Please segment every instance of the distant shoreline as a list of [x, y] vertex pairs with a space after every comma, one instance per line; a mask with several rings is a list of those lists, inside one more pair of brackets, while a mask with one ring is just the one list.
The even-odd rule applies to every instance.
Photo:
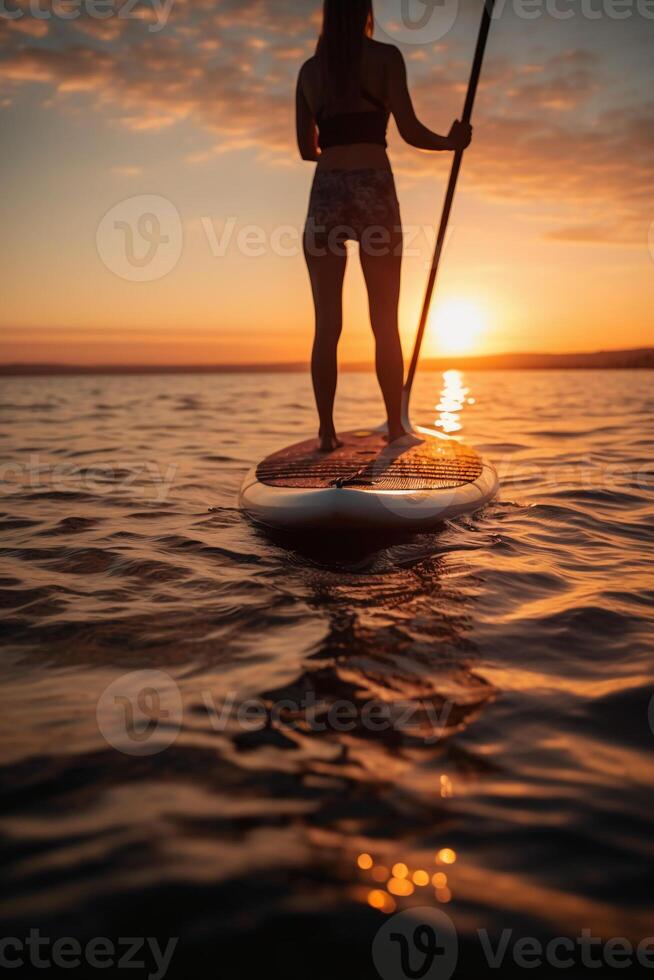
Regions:
[[[567, 370], [654, 369], [654, 348], [564, 354], [515, 353], [468, 357], [426, 358], [420, 365], [421, 371], [439, 371], [454, 369], [474, 371], [493, 370]], [[52, 376], [129, 375], [305, 373], [310, 369], [307, 363], [290, 362], [266, 364], [165, 365], [113, 364], [82, 365], [51, 363], [16, 363], [0, 364], [0, 376]], [[347, 363], [340, 366], [343, 372], [371, 372], [374, 365], [365, 363]]]

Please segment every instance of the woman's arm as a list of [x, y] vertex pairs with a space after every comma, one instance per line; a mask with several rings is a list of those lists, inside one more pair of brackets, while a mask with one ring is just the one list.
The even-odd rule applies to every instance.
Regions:
[[306, 161], [314, 162], [319, 159], [319, 150], [317, 144], [317, 132], [315, 119], [305, 96], [303, 86], [304, 65], [298, 76], [296, 95], [296, 122], [297, 142], [301, 158]]
[[447, 136], [442, 136], [428, 129], [417, 118], [408, 87], [406, 65], [402, 54], [398, 48], [389, 45], [389, 99], [391, 111], [395, 119], [402, 138], [411, 145], [420, 149], [436, 151], [465, 149], [471, 141], [472, 129], [456, 120]]

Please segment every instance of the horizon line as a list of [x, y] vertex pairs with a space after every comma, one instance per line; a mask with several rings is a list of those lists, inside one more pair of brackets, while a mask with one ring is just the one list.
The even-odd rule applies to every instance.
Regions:
[[[511, 352], [477, 355], [447, 355], [424, 358], [421, 363], [422, 370], [439, 370], [458, 366], [482, 369], [491, 367], [508, 369], [561, 367], [576, 368], [654, 368], [654, 347], [644, 347], [577, 352], [573, 353]], [[108, 373], [154, 374], [159, 373], [297, 373], [309, 370], [309, 361], [216, 362], [207, 364], [195, 363], [184, 364], [129, 362], [124, 363], [108, 362], [86, 363], [51, 361], [13, 361], [0, 364], [0, 375], [77, 374]], [[346, 362], [339, 366], [342, 372], [370, 372], [374, 370], [374, 364], [366, 362]]]

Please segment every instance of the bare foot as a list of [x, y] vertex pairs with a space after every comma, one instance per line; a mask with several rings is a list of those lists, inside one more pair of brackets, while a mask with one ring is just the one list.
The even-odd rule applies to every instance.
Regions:
[[403, 437], [408, 434], [406, 429], [402, 426], [393, 427], [389, 425], [388, 429], [388, 433], [385, 438], [387, 442], [391, 443]]
[[424, 441], [411, 432], [401, 427], [397, 429], [389, 429], [389, 434], [385, 437], [387, 442], [390, 444], [400, 445], [407, 448], [420, 444]]
[[324, 452], [332, 452], [343, 445], [343, 444], [338, 438], [335, 432], [324, 435], [320, 434], [319, 437], [319, 451]]
[[388, 430], [388, 434], [386, 437], [386, 442], [397, 442], [398, 439], [403, 439], [407, 436], [413, 435], [410, 429], [405, 429], [403, 425], [389, 425]]

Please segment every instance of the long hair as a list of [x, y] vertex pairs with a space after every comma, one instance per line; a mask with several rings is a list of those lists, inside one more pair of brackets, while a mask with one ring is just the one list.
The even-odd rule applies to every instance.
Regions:
[[364, 38], [372, 35], [373, 19], [373, 0], [324, 0], [323, 25], [316, 52], [320, 68], [325, 105], [334, 108], [346, 105], [360, 96], [361, 86], [361, 66]]

